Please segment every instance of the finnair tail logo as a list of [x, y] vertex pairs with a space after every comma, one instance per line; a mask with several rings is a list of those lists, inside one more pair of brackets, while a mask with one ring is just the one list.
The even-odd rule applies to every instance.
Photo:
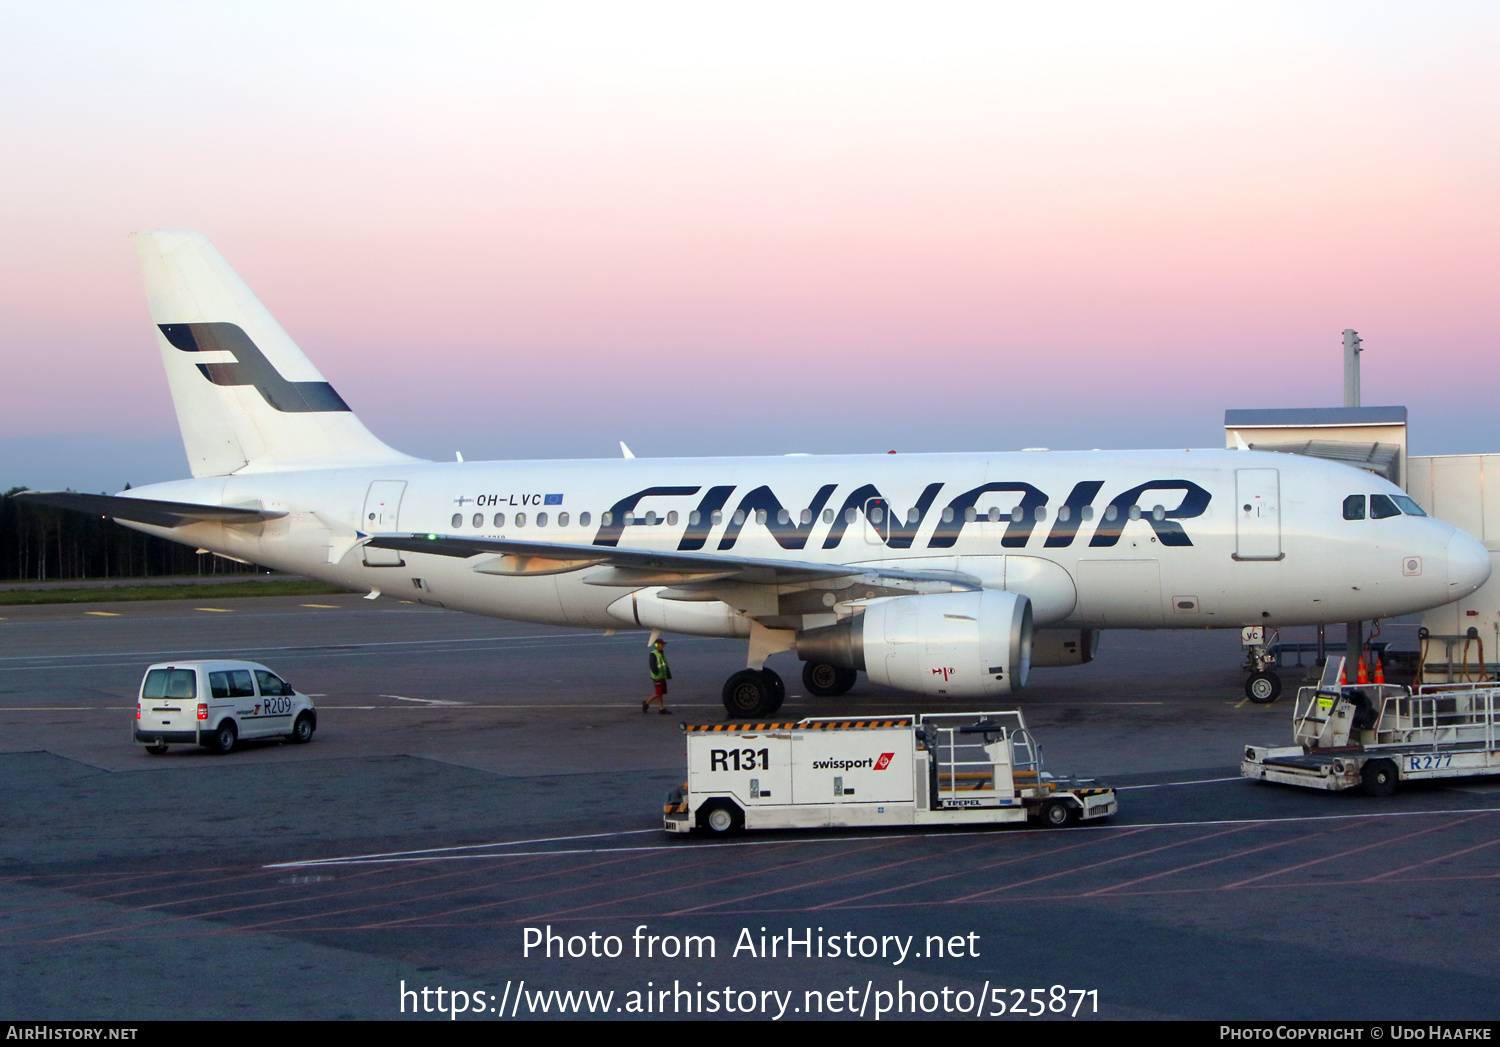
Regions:
[[233, 360], [196, 364], [198, 370], [213, 384], [221, 386], [253, 386], [273, 409], [286, 413], [329, 412], [349, 412], [350, 408], [327, 382], [295, 382], [287, 380], [238, 325], [225, 322], [158, 325], [161, 332], [174, 347], [184, 352], [227, 353]]

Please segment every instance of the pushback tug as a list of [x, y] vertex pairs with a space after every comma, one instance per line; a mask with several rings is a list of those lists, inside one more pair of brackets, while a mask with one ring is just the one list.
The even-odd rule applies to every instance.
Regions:
[[670, 832], [704, 831], [721, 835], [748, 829], [990, 824], [1035, 819], [1045, 826], [1058, 827], [1114, 814], [1118, 805], [1115, 792], [1101, 781], [1055, 778], [1044, 771], [1042, 752], [1018, 711], [908, 715], [879, 719], [810, 718], [792, 722], [683, 725], [687, 743], [688, 780], [668, 798], [663, 825]]

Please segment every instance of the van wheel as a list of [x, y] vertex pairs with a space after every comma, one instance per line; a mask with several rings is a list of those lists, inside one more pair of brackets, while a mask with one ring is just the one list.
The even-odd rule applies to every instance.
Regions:
[[720, 836], [730, 835], [742, 831], [744, 822], [743, 813], [737, 805], [727, 800], [715, 800], [708, 803], [699, 809], [697, 817], [697, 824], [699, 828]]
[[314, 732], [314, 727], [311, 716], [303, 712], [295, 721], [291, 735], [291, 741], [298, 744], [305, 744], [311, 740]]
[[220, 724], [211, 741], [211, 747], [213, 751], [221, 755], [231, 753], [237, 744], [237, 731], [233, 721], [225, 719]]
[[1074, 808], [1068, 802], [1058, 799], [1048, 801], [1040, 807], [1039, 817], [1044, 826], [1050, 828], [1065, 827], [1075, 820]]
[[157, 756], [165, 754], [168, 750], [168, 746], [164, 744], [147, 745], [146, 750], [149, 754]]

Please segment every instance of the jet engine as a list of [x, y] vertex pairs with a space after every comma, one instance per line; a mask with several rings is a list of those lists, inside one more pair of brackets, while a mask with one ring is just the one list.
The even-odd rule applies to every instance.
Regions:
[[955, 697], [991, 697], [1023, 688], [1030, 666], [1033, 625], [1031, 604], [1025, 595], [993, 590], [895, 597], [870, 601], [861, 612], [831, 626], [805, 630], [796, 636], [798, 658], [846, 670], [864, 670], [871, 681], [917, 693]]

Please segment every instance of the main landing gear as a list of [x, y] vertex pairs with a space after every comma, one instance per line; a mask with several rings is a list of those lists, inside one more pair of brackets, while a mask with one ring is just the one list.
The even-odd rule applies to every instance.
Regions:
[[834, 697], [847, 693], [857, 681], [857, 670], [839, 667], [832, 664], [808, 661], [803, 664], [802, 677], [804, 685], [811, 694], [821, 697]]
[[729, 716], [733, 718], [759, 718], [774, 714], [781, 706], [785, 698], [785, 686], [780, 676], [771, 669], [744, 669], [732, 675], [725, 683], [722, 694], [723, 703]]

